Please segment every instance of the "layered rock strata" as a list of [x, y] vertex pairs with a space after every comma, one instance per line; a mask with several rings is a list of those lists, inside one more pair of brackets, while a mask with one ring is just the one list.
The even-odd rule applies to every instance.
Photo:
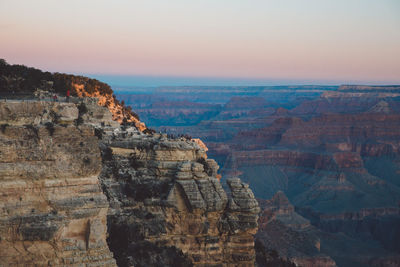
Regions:
[[215, 161], [207, 158], [204, 150], [196, 142], [184, 139], [172, 140], [163, 135], [146, 136], [132, 129], [118, 129], [104, 134], [102, 147], [103, 159], [103, 170], [100, 176], [103, 188], [111, 205], [108, 222], [110, 249], [114, 252], [119, 265], [126, 266], [254, 266], [255, 258], [253, 235], [257, 232], [258, 205], [251, 190], [237, 178], [228, 180], [228, 184], [231, 191], [230, 195], [226, 194], [217, 178], [218, 166]]
[[101, 170], [101, 160], [97, 137], [94, 134], [94, 128], [87, 124], [77, 127], [73, 123], [79, 116], [78, 108], [74, 104], [41, 102], [0, 102], [0, 121], [1, 125], [0, 138], [0, 266], [117, 266], [106, 242], [107, 229], [106, 222], [108, 202], [100, 187], [98, 177]]
[[322, 243], [318, 235], [318, 230], [310, 224], [310, 222], [296, 212], [294, 207], [282, 191], [278, 191], [271, 200], [260, 200], [260, 205], [262, 209], [259, 221], [260, 226], [257, 234], [257, 238], [266, 248], [276, 250], [281, 257], [289, 259], [299, 266], [310, 267], [331, 267], [336, 266], [335, 260], [321, 252], [326, 244]]
[[77, 104], [72, 103], [17, 101], [0, 102], [0, 265], [17, 266], [128, 266], [255, 266], [254, 236], [256, 232], [259, 208], [251, 190], [237, 178], [228, 179], [229, 195], [223, 189], [217, 175], [218, 166], [214, 160], [206, 158], [205, 148], [193, 140], [168, 138], [164, 135], [147, 135], [132, 127], [119, 126], [111, 118], [111, 113], [104, 107], [99, 107], [96, 100], [85, 100]]

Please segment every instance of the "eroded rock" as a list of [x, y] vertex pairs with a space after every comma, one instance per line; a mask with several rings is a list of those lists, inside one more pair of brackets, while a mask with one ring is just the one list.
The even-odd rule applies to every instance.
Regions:
[[254, 235], [257, 231], [258, 205], [251, 190], [238, 179], [229, 180], [230, 194], [226, 193], [221, 186], [216, 162], [206, 157], [206, 149], [195, 142], [184, 138], [172, 139], [160, 134], [146, 135], [133, 127], [117, 126], [106, 108], [100, 107], [93, 101], [83, 101], [84, 107], [81, 103], [27, 102], [0, 102], [0, 121], [2, 125], [0, 135], [0, 262], [6, 265], [105, 266], [144, 266], [255, 266]]
[[165, 266], [254, 266], [255, 261], [254, 242], [253, 235], [257, 232], [258, 204], [249, 188], [238, 179], [233, 179], [230, 183], [231, 191], [229, 202], [237, 203], [238, 208], [232, 209], [228, 202], [228, 196], [223, 189], [217, 176], [218, 165], [212, 160], [206, 158], [205, 149], [192, 140], [169, 139], [165, 136], [156, 134], [152, 136], [139, 133], [130, 133], [125, 129], [116, 131], [103, 138], [103, 170], [100, 176], [103, 188], [111, 204], [108, 219], [110, 249], [114, 252], [118, 263], [124, 266], [131, 264], [142, 266], [161, 258]]
[[[0, 106], [0, 119], [5, 125], [0, 133], [0, 266], [117, 266], [106, 241], [107, 230], [106, 219], [109, 204], [100, 187], [98, 176], [101, 170], [101, 160], [98, 139], [94, 134], [94, 128], [87, 125], [75, 126], [72, 122], [78, 117], [78, 110], [74, 104], [65, 103], [25, 102], [2, 102]], [[57, 122], [52, 118], [49, 114], [56, 116]]]

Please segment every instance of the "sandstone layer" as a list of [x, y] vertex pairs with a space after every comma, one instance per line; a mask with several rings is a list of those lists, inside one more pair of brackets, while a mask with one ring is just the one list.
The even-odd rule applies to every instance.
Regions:
[[84, 99], [79, 103], [70, 103], [27, 101], [0, 101], [0, 188], [1, 206], [0, 229], [0, 262], [6, 266], [116, 266], [250, 266], [255, 265], [254, 235], [257, 231], [257, 224], [259, 208], [251, 190], [237, 178], [228, 179], [229, 195], [222, 188], [217, 172], [219, 167], [214, 160], [206, 158], [206, 147], [193, 140], [183, 138], [172, 139], [160, 134], [147, 135], [133, 127], [121, 126], [112, 120], [112, 115], [106, 108], [97, 105], [97, 100]]
[[251, 190], [237, 178], [228, 180], [228, 184], [231, 192], [228, 196], [223, 189], [217, 176], [218, 166], [214, 160], [207, 159], [204, 149], [192, 140], [180, 139], [171, 140], [164, 135], [144, 135], [131, 128], [106, 132], [103, 136], [103, 169], [100, 179], [111, 206], [108, 219], [110, 249], [115, 253], [118, 264], [122, 266], [185, 266], [189, 265], [202, 266], [254, 266], [255, 261], [254, 242], [253, 235], [257, 232], [258, 205]]
[[1, 124], [0, 139], [0, 266], [117, 266], [113, 256], [108, 247], [106, 240], [107, 233], [106, 222], [108, 207], [107, 199], [101, 189], [98, 178], [102, 166], [97, 137], [94, 134], [94, 130], [89, 124], [76, 127], [73, 123], [79, 116], [77, 105], [64, 103], [16, 102], [0, 102], [0, 120]]

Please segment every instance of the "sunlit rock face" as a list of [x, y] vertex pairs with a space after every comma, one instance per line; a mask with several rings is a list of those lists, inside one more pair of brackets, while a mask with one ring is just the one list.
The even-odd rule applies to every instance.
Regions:
[[141, 131], [146, 129], [145, 124], [139, 120], [138, 115], [132, 111], [130, 107], [125, 106], [124, 102], [117, 100], [111, 87], [107, 84], [97, 80], [82, 76], [73, 75], [62, 73], [56, 73], [44, 72], [38, 69], [32, 68], [22, 65], [10, 65], [4, 60], [0, 60], [0, 97], [3, 99], [23, 99], [31, 101], [32, 99], [49, 101], [55, 99], [61, 101], [70, 101], [74, 102], [74, 100], [82, 101], [83, 98], [90, 98], [95, 99], [97, 104], [102, 107], [106, 107], [111, 113], [113, 120], [122, 123], [130, 123], [134, 125]]
[[71, 85], [76, 94], [79, 98], [89, 97], [97, 99], [97, 104], [102, 107], [107, 107], [110, 112], [111, 112], [113, 120], [121, 123], [123, 122], [132, 123], [141, 131], [145, 130], [146, 128], [145, 124], [139, 120], [139, 118], [134, 116], [130, 111], [128, 111], [126, 107], [116, 100], [112, 93], [104, 93], [99, 90], [100, 88], [99, 86], [95, 86], [93, 90], [88, 90], [84, 83], [79, 81]]
[[78, 117], [78, 107], [74, 104], [61, 103], [19, 102], [0, 102], [0, 118], [1, 124], [0, 141], [0, 261], [2, 266], [79, 266], [83, 265], [98, 266], [116, 266], [115, 261], [106, 241], [107, 230], [106, 221], [108, 202], [100, 187], [98, 176], [101, 170], [101, 158], [97, 138], [92, 127], [86, 124], [77, 126], [73, 123]]

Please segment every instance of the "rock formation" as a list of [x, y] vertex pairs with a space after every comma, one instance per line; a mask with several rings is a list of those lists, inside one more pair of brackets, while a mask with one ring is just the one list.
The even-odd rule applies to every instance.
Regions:
[[133, 113], [117, 100], [115, 98], [112, 93], [103, 93], [99, 91], [99, 86], [95, 86], [95, 88], [90, 91], [86, 89], [85, 84], [80, 81], [71, 83], [76, 95], [80, 98], [90, 97], [91, 98], [96, 99], [99, 106], [108, 108], [112, 115], [112, 119], [120, 123], [134, 123], [135, 127], [142, 131], [146, 129], [146, 127], [144, 123], [140, 121], [138, 117], [133, 115]]
[[257, 240], [263, 244], [267, 248], [272, 249], [277, 251], [281, 257], [288, 258], [299, 266], [309, 267], [326, 266], [336, 266], [336, 263], [328, 256], [321, 253], [321, 241], [318, 236], [317, 229], [311, 225], [309, 221], [297, 213], [292, 205], [282, 191], [278, 191], [271, 200], [260, 200], [260, 205], [262, 209], [261, 215], [259, 221], [260, 226], [257, 235]]
[[131, 128], [105, 132], [102, 143], [103, 169], [100, 179], [111, 206], [108, 219], [110, 249], [114, 252], [119, 265], [124, 266], [177, 266], [184, 266], [191, 264], [198, 266], [254, 266], [255, 257], [253, 236], [257, 230], [258, 204], [249, 188], [238, 179], [229, 179], [228, 183], [231, 193], [227, 195], [216, 177], [218, 166], [214, 160], [207, 159], [204, 149], [193, 141], [184, 139], [172, 140], [163, 135], [157, 134], [151, 136], [142, 134]]
[[[269, 232], [283, 248], [287, 245], [284, 235], [300, 247], [302, 243], [294, 240], [308, 240], [309, 235], [303, 232], [311, 225], [313, 235], [319, 238], [321, 251], [332, 258], [340, 266], [361, 266], [397, 263], [400, 248], [397, 241], [400, 237], [399, 211], [400, 195], [400, 86], [360, 86], [352, 85], [339, 87], [309, 86], [279, 87], [192, 87], [158, 88], [153, 95], [146, 95], [146, 99], [157, 98], [158, 105], [168, 105], [170, 114], [179, 113], [180, 107], [174, 109], [173, 100], [185, 102], [185, 112], [199, 112], [194, 103], [220, 104], [222, 108], [212, 117], [205, 117], [194, 126], [192, 122], [177, 125], [172, 118], [166, 120], [149, 105], [141, 107], [141, 111], [159, 123], [154, 126], [164, 125], [158, 129], [175, 134], [184, 132], [192, 136], [201, 138], [209, 149], [208, 154], [222, 166], [222, 182], [228, 177], [240, 176], [244, 182], [248, 182], [257, 198], [270, 199], [281, 189], [293, 205], [283, 206], [284, 202], [280, 203], [279, 212], [269, 209], [263, 210], [261, 228], [265, 222], [266, 214], [274, 214], [265, 231]], [[313, 263], [315, 254], [312, 249], [303, 251], [302, 259], [309, 257]], [[304, 219], [303, 223], [293, 224], [292, 217]], [[137, 97], [132, 94], [125, 99]], [[193, 110], [189, 109], [192, 101]]]
[[5, 265], [100, 266], [208, 266], [255, 266], [254, 236], [256, 232], [259, 207], [251, 190], [237, 178], [228, 180], [229, 195], [223, 190], [217, 175], [218, 166], [214, 160], [207, 158], [204, 148], [194, 141], [185, 139], [171, 139], [159, 134], [147, 135], [133, 127], [121, 126], [111, 119], [112, 115], [105, 107], [97, 106], [97, 100], [88, 99], [78, 104], [41, 101], [0, 101], [0, 186], [1, 206], [0, 229], [0, 262]]
[[87, 97], [96, 98], [99, 105], [107, 107], [112, 114], [113, 119], [115, 121], [134, 124], [138, 129], [142, 131], [146, 129], [145, 124], [139, 120], [138, 115], [132, 111], [130, 107], [125, 106], [124, 102], [117, 100], [112, 89], [109, 85], [94, 79], [82, 76], [78, 76], [60, 73], [56, 73], [44, 72], [38, 69], [27, 67], [23, 65], [13, 65], [7, 64], [5, 60], [0, 60], [0, 97], [6, 99], [23, 99], [52, 100], [53, 96], [57, 96], [59, 100], [65, 100], [68, 90], [72, 98], [77, 98]]
[[106, 242], [107, 231], [106, 224], [108, 205], [107, 199], [101, 189], [98, 176], [102, 168], [98, 139], [94, 133], [94, 128], [87, 124], [76, 127], [73, 122], [78, 118], [79, 112], [75, 104], [42, 102], [0, 102], [0, 226], [0, 266], [117, 266]]

